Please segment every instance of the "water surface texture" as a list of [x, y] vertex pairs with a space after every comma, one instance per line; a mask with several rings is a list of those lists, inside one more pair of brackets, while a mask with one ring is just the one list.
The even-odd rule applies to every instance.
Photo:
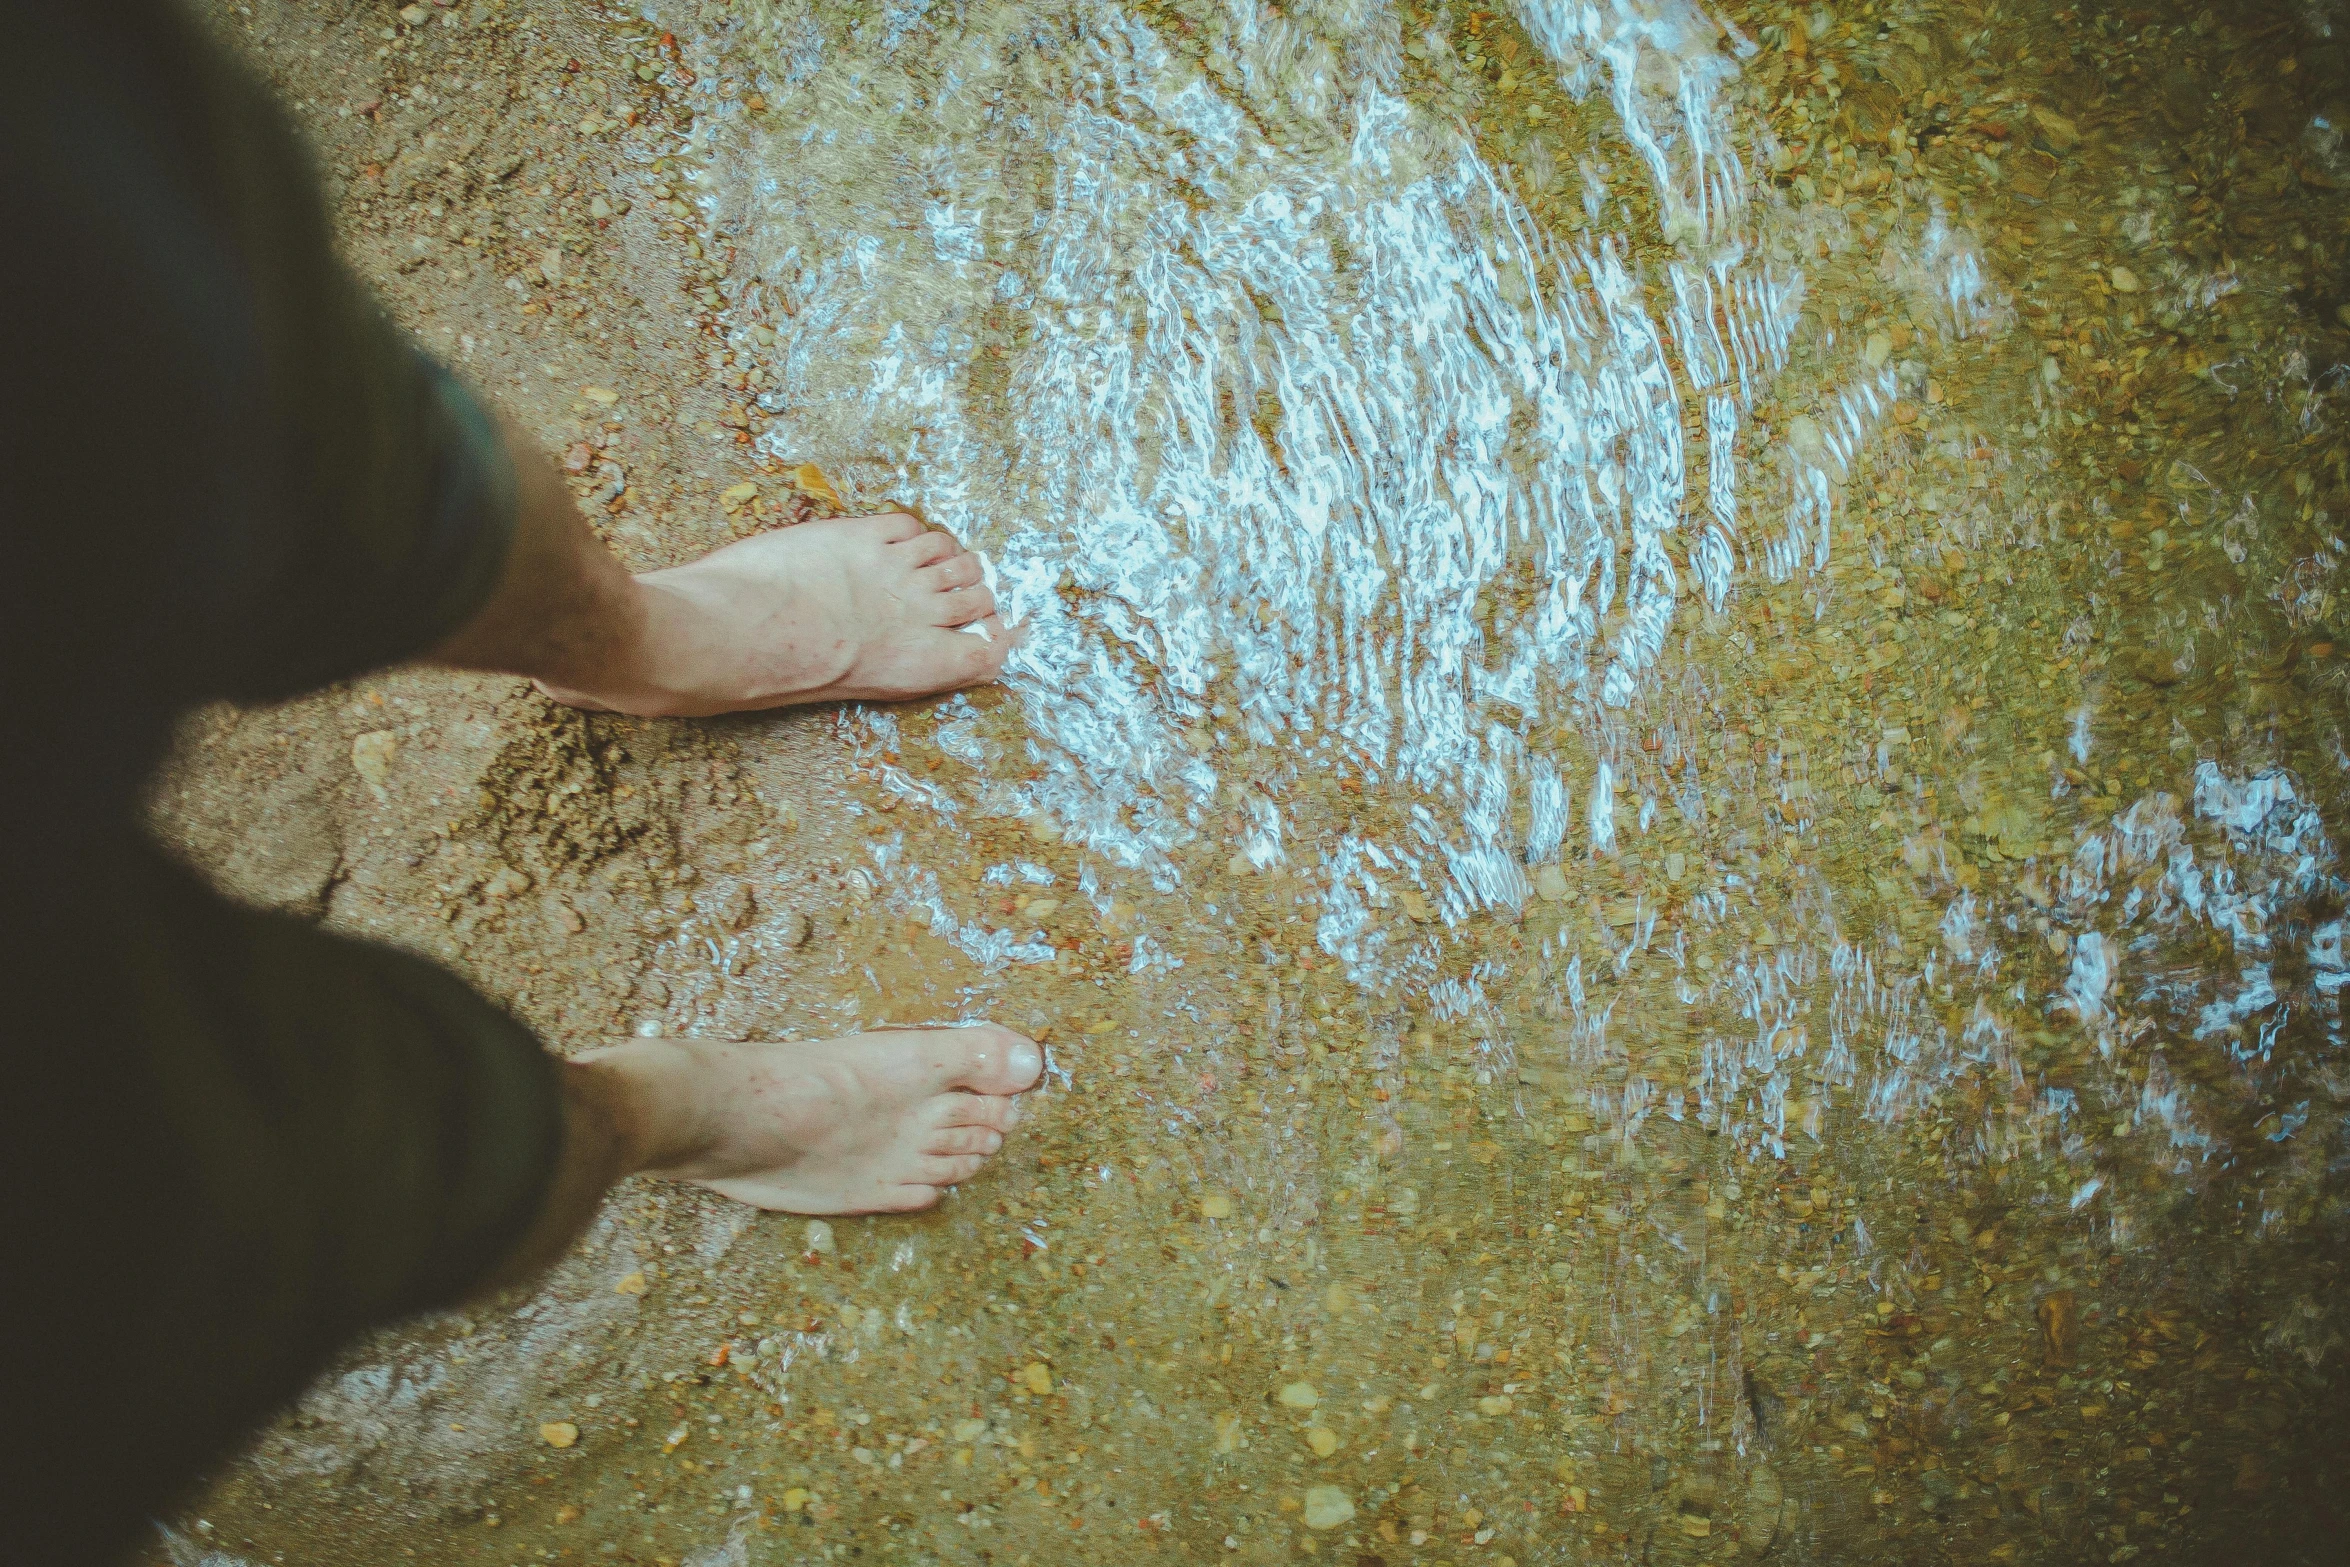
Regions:
[[[2336, 7], [1701, 6], [1693, 3], [821, 5], [660, 0], [625, 33], [645, 86], [693, 106], [656, 173], [709, 270], [700, 353], [734, 397], [761, 495], [911, 507], [987, 552], [1023, 637], [1002, 690], [837, 718], [864, 815], [829, 988], [791, 998], [806, 1024], [993, 1014], [1047, 1037], [1050, 1083], [1003, 1165], [928, 1219], [801, 1227], [673, 1195], [619, 1209], [537, 1302], [467, 1324], [476, 1348], [377, 1345], [252, 1459], [240, 1502], [314, 1485], [395, 1516], [392, 1474], [490, 1475], [473, 1515], [418, 1524], [459, 1559], [763, 1562], [2048, 1562], [2328, 1558], [2340, 1535], [2344, 1094], [2342, 537], [2346, 76]], [[756, 1032], [778, 1014], [735, 960], [778, 938], [761, 923], [677, 934], [654, 1027]], [[422, 1410], [505, 1432], [478, 1444], [399, 1429]]]

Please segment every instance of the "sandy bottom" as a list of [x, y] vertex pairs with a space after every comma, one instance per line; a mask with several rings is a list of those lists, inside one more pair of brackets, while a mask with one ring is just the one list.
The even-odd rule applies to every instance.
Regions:
[[[197, 714], [156, 802], [163, 833], [237, 894], [443, 958], [567, 1050], [637, 1030], [780, 1038], [986, 1014], [1049, 1043], [1049, 1084], [992, 1173], [924, 1217], [806, 1223], [647, 1182], [627, 1188], [537, 1293], [403, 1327], [357, 1347], [200, 1496], [146, 1557], [187, 1564], [982, 1562], [1546, 1562], [2311, 1560], [2339, 1538], [2343, 1094], [2337, 990], [2344, 662], [2335, 641], [2346, 477], [2324, 378], [2345, 345], [2340, 194], [2306, 126], [2341, 83], [2340, 61], [2285, 11], [2219, 26], [2180, 6], [2021, 24], [1989, 7], [1886, 5], [1854, 29], [1737, 5], [1761, 114], [1790, 148], [1769, 187], [1813, 238], [1805, 319], [1913, 366], [1844, 484], [1832, 570], [1749, 580], [1659, 663], [1668, 710], [1624, 740], [1719, 806], [1624, 829], [1620, 852], [1542, 867], [1522, 905], [1458, 919], [1404, 894], [1374, 917], [1487, 987], [1475, 1010], [1351, 986], [1312, 936], [1325, 887], [1304, 855], [1264, 875], [1211, 832], [1177, 892], [1074, 890], [1084, 858], [1049, 820], [939, 820], [920, 789], [958, 776], [935, 710], [904, 708], [893, 747], [828, 712], [685, 725], [578, 716], [510, 681], [399, 671], [277, 709]], [[218, 10], [314, 135], [350, 254], [399, 317], [564, 459], [616, 551], [647, 566], [819, 512], [864, 452], [752, 455], [765, 424], [713, 287], [734, 261], [682, 195], [697, 46], [594, 6], [262, 4]], [[2180, 846], [2213, 876], [2303, 878], [2274, 904], [2276, 1002], [2199, 1025], [2162, 998], [2246, 974], [2248, 930], [2178, 914]], [[1558, 94], [1507, 67], [1531, 47], [1511, 23], [1418, 12], [1469, 62], [1448, 92], [1498, 164]], [[1971, 335], [1931, 318], [1879, 263], [1941, 215], [1972, 233], [2006, 304]], [[1760, 1160], [1693, 1108], [1730, 1068], [1803, 1036], [1819, 1062], [1778, 1104], [1784, 1150]], [[1279, 754], [1204, 728], [1199, 747], [1307, 824], [1378, 811], [1356, 780], [1282, 774]], [[915, 905], [920, 891], [973, 927], [1036, 933], [1051, 961], [987, 967]], [[2241, 794], [2261, 776], [2295, 779], [2314, 837]], [[1016, 747], [1020, 707], [995, 691], [954, 721]], [[2109, 997], [2078, 977], [2102, 941], [2134, 967]], [[1823, 437], [1764, 402], [1754, 441]], [[983, 880], [1012, 861], [1043, 867], [1052, 884]], [[2071, 749], [2084, 706], [2098, 711], [2095, 755]], [[2184, 275], [2239, 284], [2182, 305]]]

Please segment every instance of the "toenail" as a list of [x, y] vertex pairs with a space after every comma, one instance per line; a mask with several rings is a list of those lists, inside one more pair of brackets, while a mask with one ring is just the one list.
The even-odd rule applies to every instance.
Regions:
[[984, 1141], [986, 1151], [992, 1154], [1000, 1149], [1004, 1140], [1001, 1135], [990, 1131]]
[[1033, 1043], [1024, 1039], [1012, 1045], [1007, 1053], [1007, 1064], [1013, 1073], [1025, 1083], [1036, 1078], [1042, 1071], [1042, 1057], [1038, 1047]]

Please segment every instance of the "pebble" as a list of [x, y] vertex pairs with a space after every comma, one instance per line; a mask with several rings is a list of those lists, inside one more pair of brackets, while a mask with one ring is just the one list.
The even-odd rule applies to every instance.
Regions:
[[380, 803], [388, 803], [390, 775], [400, 747], [400, 737], [392, 730], [377, 730], [360, 734], [352, 741], [350, 754], [354, 771]]
[[1200, 1212], [1204, 1218], [1220, 1220], [1231, 1217], [1234, 1207], [1231, 1198], [1222, 1192], [1209, 1192], [1200, 1199]]
[[1304, 1497], [1303, 1519], [1309, 1528], [1319, 1531], [1334, 1529], [1352, 1520], [1355, 1515], [1355, 1507], [1345, 1491], [1335, 1486], [1319, 1485], [1308, 1488]]
[[558, 1449], [569, 1449], [577, 1443], [580, 1433], [577, 1425], [568, 1421], [555, 1421], [541, 1424], [538, 1429], [540, 1438], [550, 1447]]
[[843, 505], [842, 498], [819, 467], [810, 463], [797, 464], [794, 476], [797, 487], [804, 493], [815, 499], [834, 506]]
[[482, 884], [483, 895], [493, 900], [504, 901], [530, 889], [533, 884], [532, 879], [527, 873], [509, 865], [499, 865]]
[[2049, 1366], [2072, 1366], [2076, 1355], [2078, 1327], [2077, 1298], [2072, 1290], [2058, 1290], [2044, 1298], [2038, 1308], [2038, 1318], [2042, 1329], [2044, 1357]]
[[2109, 282], [2114, 291], [2121, 294], [2133, 294], [2141, 291], [2143, 285], [2134, 272], [2125, 266], [2115, 265], [2109, 271]]
[[831, 1255], [836, 1251], [836, 1241], [833, 1227], [825, 1220], [815, 1219], [808, 1222], [804, 1230], [805, 1249], [812, 1254]]
[[1310, 1381], [1299, 1380], [1283, 1386], [1278, 1393], [1279, 1402], [1285, 1406], [1300, 1409], [1313, 1409], [1318, 1403], [1318, 1391]]
[[2079, 144], [2083, 137], [2076, 123], [2065, 116], [2045, 107], [2034, 106], [2031, 112], [2035, 121], [2051, 147], [2059, 154], [2069, 152]]
[[1021, 1379], [1025, 1387], [1031, 1392], [1040, 1396], [1050, 1394], [1054, 1385], [1050, 1368], [1042, 1362], [1031, 1362], [1022, 1369]]
[[1863, 360], [1871, 369], [1880, 368], [1888, 361], [1893, 350], [1892, 338], [1888, 332], [1877, 332], [1869, 335], [1863, 349]]
[[1306, 1432], [1307, 1444], [1317, 1456], [1326, 1458], [1335, 1453], [1340, 1445], [1340, 1438], [1333, 1432], [1323, 1427], [1313, 1427]]

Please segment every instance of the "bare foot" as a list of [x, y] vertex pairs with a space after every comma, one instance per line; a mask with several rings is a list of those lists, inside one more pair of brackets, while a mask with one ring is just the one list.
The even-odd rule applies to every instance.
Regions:
[[651, 1172], [694, 1182], [763, 1208], [811, 1215], [924, 1209], [979, 1171], [1017, 1119], [1017, 1096], [1037, 1083], [1042, 1057], [1036, 1044], [996, 1024], [931, 1029], [893, 1029], [812, 1043], [734, 1043], [700, 1040], [638, 1040], [579, 1059], [604, 1061], [656, 1086], [660, 1114], [683, 1127]]
[[978, 559], [950, 536], [900, 512], [872, 517], [815, 521], [761, 533], [688, 564], [636, 577], [645, 602], [644, 649], [626, 683], [591, 692], [539, 685], [546, 694], [570, 705], [650, 716], [697, 716], [829, 700], [910, 698], [994, 680], [1011, 646]]

